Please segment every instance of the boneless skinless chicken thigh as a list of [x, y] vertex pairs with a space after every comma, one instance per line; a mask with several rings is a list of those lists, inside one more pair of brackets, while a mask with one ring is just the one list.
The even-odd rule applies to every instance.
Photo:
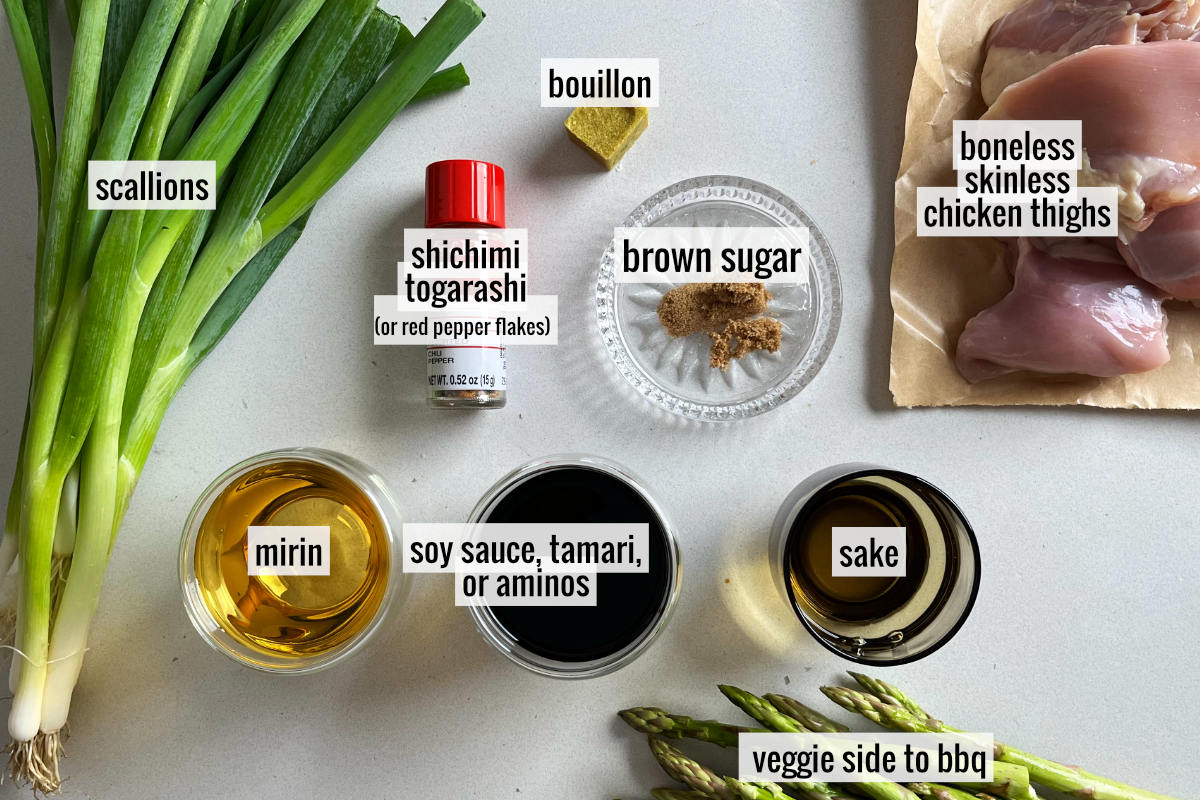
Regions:
[[[1200, 22], [1200, 1], [1114, 2], [1107, 0], [1033, 0], [997, 23], [989, 39], [989, 61], [999, 57], [997, 48], [1012, 48], [1021, 34], [1046, 33], [1036, 72], [1001, 91], [983, 119], [1080, 119], [1083, 124], [1084, 162], [1080, 185], [1116, 186], [1119, 193], [1120, 239], [1093, 244], [1018, 240], [1011, 245], [1015, 288], [1002, 302], [971, 319], [959, 341], [956, 362], [962, 375], [973, 382], [1020, 370], [1109, 376], [1153, 370], [1167, 360], [1164, 297], [1200, 301], [1200, 41], [1190, 40]], [[1023, 9], [1030, 14], [1023, 29], [1016, 24]], [[1131, 38], [1137, 44], [1113, 44]]]
[[1012, 247], [1014, 289], [1000, 303], [976, 315], [967, 325], [957, 345], [956, 365], [967, 380], [980, 381], [1023, 369], [1047, 373], [1079, 373], [1104, 377], [1154, 369], [1168, 361], [1161, 291], [1134, 276], [1115, 253], [1102, 246], [1078, 255], [1045, 252], [1029, 239], [1019, 239]]
[[1139, 231], [1148, 226], [1158, 211], [1200, 199], [1200, 75], [1200, 43], [1189, 41], [1164, 41], [1133, 45], [1098, 46], [1065, 58], [1029, 78], [1004, 90], [982, 119], [1017, 120], [1082, 120], [1084, 167], [1079, 179], [1082, 185], [1117, 186], [1122, 223]]
[[1031, 76], [1064, 57], [1097, 45], [1134, 44], [1141, 41], [1192, 38], [1200, 25], [1200, 4], [1189, 0], [1031, 0], [1003, 17], [991, 28], [986, 44], [986, 56], [981, 79], [981, 89], [985, 102], [992, 105], [1005, 87]]
[[1179, 206], [1160, 213], [1150, 227], [1140, 232], [1128, 232], [1121, 238], [1120, 251], [1131, 268], [1143, 279], [1161, 288], [1171, 297], [1192, 301], [1200, 300], [1200, 201], [1183, 206]]

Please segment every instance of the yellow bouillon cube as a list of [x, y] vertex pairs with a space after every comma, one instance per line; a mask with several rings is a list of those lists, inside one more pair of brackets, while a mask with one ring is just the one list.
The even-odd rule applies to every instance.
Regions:
[[578, 107], [565, 120], [565, 126], [571, 139], [581, 146], [609, 170], [614, 168], [648, 125], [648, 112], [646, 107]]

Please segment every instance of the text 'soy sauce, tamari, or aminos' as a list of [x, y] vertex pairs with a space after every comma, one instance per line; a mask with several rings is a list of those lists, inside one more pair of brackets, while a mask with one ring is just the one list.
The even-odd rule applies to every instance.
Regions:
[[679, 591], [679, 560], [675, 541], [659, 509], [635, 480], [622, 469], [601, 459], [585, 457], [549, 460], [521, 469], [501, 481], [477, 509], [474, 521], [490, 523], [647, 523], [649, 532], [648, 549], [649, 565], [646, 573], [602, 573], [595, 575], [596, 606], [503, 606], [472, 608], [476, 621], [486, 638], [512, 659], [535, 671], [562, 677], [583, 677], [604, 673], [624, 665], [642, 651], [661, 629]]

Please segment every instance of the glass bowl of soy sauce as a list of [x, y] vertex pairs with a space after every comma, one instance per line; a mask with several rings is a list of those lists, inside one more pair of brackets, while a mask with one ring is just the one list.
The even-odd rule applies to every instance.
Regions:
[[572, 454], [542, 458], [527, 464], [506, 475], [485, 494], [471, 514], [470, 523], [647, 523], [649, 567], [645, 573], [600, 573], [596, 575], [596, 606], [471, 606], [469, 610], [481, 635], [498, 651], [517, 664], [536, 673], [557, 678], [587, 678], [607, 674], [627, 665], [644, 652], [664, 629], [679, 596], [682, 572], [678, 543], [668, 519], [643, 482], [625, 468], [602, 457]]

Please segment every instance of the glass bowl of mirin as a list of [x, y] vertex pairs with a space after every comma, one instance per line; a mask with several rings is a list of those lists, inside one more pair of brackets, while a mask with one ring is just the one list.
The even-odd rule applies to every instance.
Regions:
[[840, 279], [832, 248], [813, 220], [791, 199], [769, 186], [747, 179], [730, 176], [703, 176], [673, 184], [644, 201], [625, 220], [622, 227], [753, 227], [774, 226], [807, 227], [810, 233], [810, 268], [807, 282], [791, 284], [774, 283], [767, 285], [772, 297], [764, 314], [780, 321], [784, 334], [779, 352], [756, 351], [734, 361], [726, 372], [709, 366], [710, 338], [705, 332], [672, 339], [659, 322], [657, 309], [662, 297], [678, 283], [617, 283], [616, 243], [611, 241], [602, 258], [596, 290], [597, 313], [602, 339], [618, 371], [644, 398], [669, 411], [693, 419], [711, 421], [742, 419], [770, 411], [794, 397], [812, 380], [828, 358], [838, 331], [842, 307]]

